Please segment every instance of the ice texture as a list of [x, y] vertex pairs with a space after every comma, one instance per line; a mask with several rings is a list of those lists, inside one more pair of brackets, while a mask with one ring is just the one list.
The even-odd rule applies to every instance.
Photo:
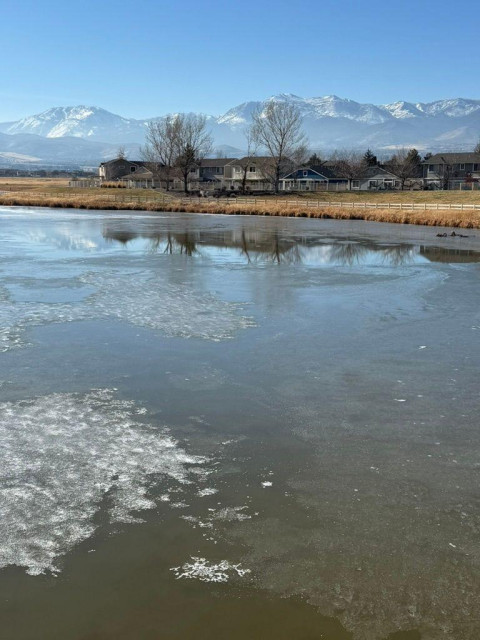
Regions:
[[146, 489], [159, 474], [182, 483], [195, 482], [197, 477], [190, 465], [206, 464], [206, 458], [189, 454], [168, 434], [168, 430], [139, 422], [136, 407], [132, 401], [119, 399], [113, 390], [104, 389], [82, 394], [54, 394], [23, 401], [0, 403], [0, 567], [11, 565], [23, 566], [32, 575], [59, 570], [58, 559], [79, 543], [91, 536], [96, 528], [94, 517], [103, 505], [111, 522], [138, 522], [138, 512], [156, 506]]
[[171, 284], [145, 271], [127, 273], [115, 271], [86, 273], [73, 283], [87, 284], [95, 289], [95, 293], [81, 302], [61, 303], [14, 302], [5, 288], [0, 288], [0, 352], [30, 345], [24, 334], [28, 328], [41, 325], [85, 320], [112, 319], [159, 331], [168, 337], [194, 338], [217, 341], [233, 338], [238, 331], [253, 325], [252, 320], [239, 314], [240, 305], [220, 300], [210, 293], [201, 293], [186, 285]]
[[192, 562], [186, 562], [181, 566], [170, 569], [174, 572], [177, 579], [185, 578], [190, 579], [197, 579], [203, 582], [213, 582], [222, 583], [227, 582], [232, 575], [236, 575], [242, 577], [249, 573], [251, 570], [241, 568], [241, 564], [233, 564], [226, 560], [215, 563], [209, 562], [204, 558], [192, 556], [191, 558]]
[[148, 272], [136, 272], [120, 275], [116, 272], [102, 273], [88, 274], [82, 277], [81, 281], [97, 288], [97, 292], [89, 299], [88, 303], [96, 317], [113, 317], [135, 325], [160, 330], [167, 336], [189, 338], [193, 337], [218, 341], [233, 337], [238, 330], [253, 325], [250, 319], [237, 315], [238, 304], [224, 302], [209, 293], [199, 293], [185, 285], [178, 285], [163, 281]]

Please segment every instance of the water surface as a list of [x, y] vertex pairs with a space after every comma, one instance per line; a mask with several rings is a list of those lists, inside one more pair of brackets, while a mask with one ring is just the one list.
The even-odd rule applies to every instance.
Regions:
[[0, 259], [0, 584], [2, 639], [230, 638], [359, 640], [474, 639], [480, 637], [478, 535], [480, 530], [478, 401], [480, 316], [480, 241], [474, 230], [465, 238], [436, 236], [445, 230], [355, 222], [166, 214], [85, 213], [43, 209], [1, 208]]

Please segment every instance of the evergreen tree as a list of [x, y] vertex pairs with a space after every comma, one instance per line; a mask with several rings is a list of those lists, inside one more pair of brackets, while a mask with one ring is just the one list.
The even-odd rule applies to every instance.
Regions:
[[322, 164], [322, 159], [319, 157], [315, 151], [310, 157], [307, 162], [308, 167], [309, 166], [318, 166]]
[[417, 150], [415, 148], [411, 148], [413, 149], [410, 149], [407, 155], [407, 160], [412, 167], [418, 166], [422, 163], [421, 157]]
[[368, 148], [363, 157], [363, 158], [367, 166], [374, 166], [378, 165], [378, 160], [375, 154], [369, 149]]

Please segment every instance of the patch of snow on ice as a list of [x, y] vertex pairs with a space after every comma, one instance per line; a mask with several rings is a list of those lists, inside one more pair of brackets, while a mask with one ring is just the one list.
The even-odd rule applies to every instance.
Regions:
[[241, 568], [241, 564], [233, 564], [226, 560], [223, 560], [216, 564], [209, 562], [204, 558], [192, 556], [191, 558], [192, 562], [185, 563], [181, 566], [169, 569], [174, 572], [177, 579], [185, 578], [188, 579], [196, 579], [205, 582], [211, 582], [224, 583], [228, 581], [232, 574], [242, 577], [249, 573], [251, 570]]
[[147, 492], [153, 476], [162, 475], [181, 483], [192, 483], [190, 465], [205, 464], [206, 458], [187, 454], [166, 431], [138, 422], [133, 401], [117, 399], [113, 390], [102, 389], [83, 394], [58, 393], [23, 401], [0, 403], [0, 414], [0, 567], [15, 565], [25, 567], [31, 575], [59, 571], [58, 559], [93, 534], [96, 528], [94, 517], [103, 504], [112, 522], [138, 522], [135, 513], [156, 506]]
[[198, 491], [197, 494], [199, 497], [203, 497], [216, 494], [217, 492], [218, 494], [218, 490], [214, 488], [205, 488]]

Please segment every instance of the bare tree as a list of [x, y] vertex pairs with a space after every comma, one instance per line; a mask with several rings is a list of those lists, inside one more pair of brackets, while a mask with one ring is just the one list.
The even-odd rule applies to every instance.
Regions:
[[174, 115], [168, 115], [160, 120], [149, 122], [147, 127], [146, 144], [142, 150], [142, 154], [148, 168], [152, 171], [153, 175], [165, 180], [166, 184], [166, 190], [169, 190], [172, 173], [174, 169], [174, 165], [178, 152], [178, 143], [181, 124], [181, 117]]
[[246, 192], [246, 185], [249, 169], [256, 155], [257, 146], [253, 132], [253, 127], [251, 126], [246, 130], [245, 135], [247, 147], [246, 146], [247, 151], [245, 156], [241, 160], [237, 161], [240, 166], [242, 171], [241, 190], [244, 195]]
[[122, 145], [118, 147], [117, 152], [116, 159], [118, 160], [122, 160], [126, 159], [126, 154], [125, 147]]
[[340, 151], [333, 154], [331, 160], [334, 164], [335, 170], [338, 176], [348, 180], [348, 189], [351, 190], [352, 186], [352, 181], [361, 179], [363, 177], [368, 166], [365, 156], [360, 153], [353, 151]]
[[206, 117], [201, 115], [189, 114], [178, 116], [179, 126], [176, 151], [175, 165], [181, 173], [183, 180], [185, 193], [188, 193], [189, 178], [191, 171], [199, 167], [202, 159], [211, 151], [212, 145], [212, 138], [206, 129]]
[[480, 140], [479, 140], [474, 148], [473, 152], [475, 153], [480, 154]]
[[412, 179], [420, 177], [421, 158], [416, 149], [399, 149], [387, 164], [390, 171], [400, 178], [401, 190], [403, 191], [407, 182]]
[[306, 156], [306, 139], [302, 131], [302, 117], [300, 112], [294, 105], [287, 102], [278, 102], [270, 101], [264, 109], [253, 114], [252, 135], [253, 140], [258, 147], [265, 148], [269, 157], [261, 170], [272, 183], [276, 194], [279, 190], [280, 177], [296, 164], [301, 164]]

